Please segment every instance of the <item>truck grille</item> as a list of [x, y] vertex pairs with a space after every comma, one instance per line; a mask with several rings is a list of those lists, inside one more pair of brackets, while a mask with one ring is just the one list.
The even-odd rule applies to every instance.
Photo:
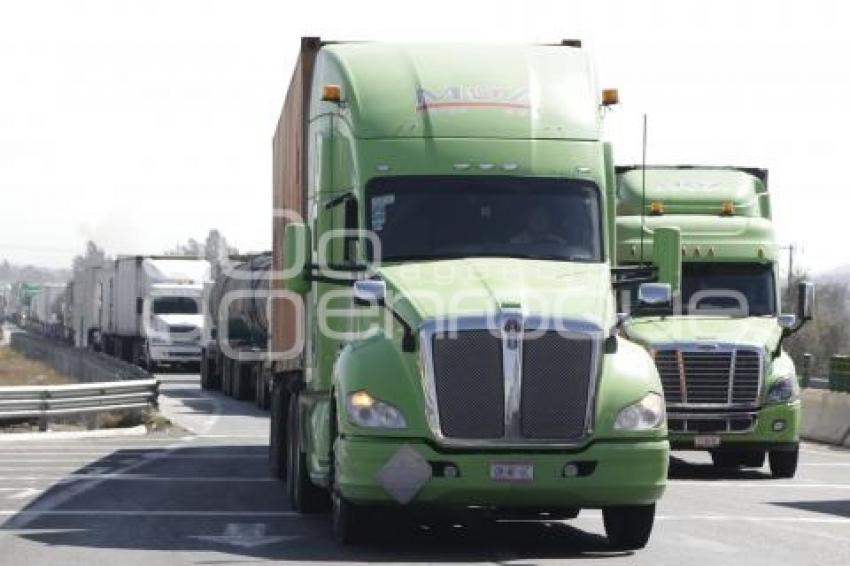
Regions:
[[433, 346], [434, 367], [442, 433], [448, 437], [476, 439], [490, 439], [504, 436], [505, 413], [504, 388], [500, 339], [487, 330], [461, 331], [454, 337], [443, 335], [435, 336]]
[[[596, 341], [586, 335], [568, 335], [552, 331], [543, 332], [522, 341], [521, 376], [512, 377], [511, 369], [504, 369], [507, 347], [499, 335], [489, 330], [461, 330], [453, 336], [434, 334], [432, 345], [433, 377], [440, 431], [445, 438], [475, 440], [554, 440], [573, 441], [581, 439], [586, 432], [589, 395], [592, 384]], [[520, 385], [518, 406], [511, 407], [511, 390]]]
[[547, 332], [541, 336], [524, 342], [521, 408], [522, 435], [527, 438], [550, 439], [579, 438], [584, 432], [590, 372], [592, 357], [592, 342], [588, 339], [568, 339], [554, 332]]
[[756, 405], [758, 401], [762, 362], [760, 353], [754, 349], [737, 348], [714, 351], [708, 351], [685, 349], [664, 349], [655, 351], [654, 356], [668, 404], [679, 405], [701, 404], [706, 405]]

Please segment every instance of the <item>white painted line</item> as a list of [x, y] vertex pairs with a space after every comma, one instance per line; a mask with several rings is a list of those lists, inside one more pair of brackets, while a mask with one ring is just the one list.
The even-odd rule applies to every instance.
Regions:
[[210, 483], [262, 483], [279, 482], [276, 478], [256, 477], [171, 477], [139, 475], [116, 472], [117, 473], [87, 474], [70, 474], [62, 476], [35, 475], [19, 476], [0, 476], [0, 481], [56, 481], [64, 483], [97, 481], [98, 483], [104, 481], [138, 481], [163, 482]]
[[655, 520], [672, 521], [691, 521], [750, 522], [802, 523], [829, 524], [850, 524], [850, 517], [819, 517], [805, 516], [801, 517], [797, 516], [793, 517], [779, 516], [753, 516], [731, 515], [656, 515]]
[[113, 429], [104, 429], [88, 431], [33, 432], [13, 433], [0, 435], [0, 443], [5, 443], [41, 441], [70, 440], [96, 438], [129, 437], [145, 436], [147, 432], [145, 425], [140, 425], [131, 428]]
[[850, 462], [802, 462], [797, 465], [799, 466], [806, 467], [850, 467]]
[[[101, 461], [105, 460], [126, 459], [152, 459], [159, 454], [128, 454], [114, 453], [101, 456], [96, 455], [92, 458], [69, 459], [67, 458], [44, 459], [16, 458], [6, 463], [0, 458], [0, 464], [4, 466], [9, 464], [26, 463], [84, 463], [93, 460]], [[161, 458], [169, 460], [206, 460], [210, 459], [215, 460], [264, 460], [268, 459], [268, 455], [211, 455], [191, 454], [187, 455], [179, 454], [164, 454]]]
[[[88, 481], [79, 481], [74, 483], [66, 488], [39, 498], [29, 506], [29, 512], [49, 511], [64, 504], [70, 500], [87, 492], [101, 484], [105, 480], [95, 477]], [[3, 526], [12, 529], [18, 529], [26, 527], [36, 516], [20, 515], [9, 519]], [[142, 461], [133, 463], [118, 469], [115, 473], [127, 473], [151, 461], [147, 459]], [[171, 444], [166, 450], [180, 449], [186, 443], [178, 441]], [[65, 476], [52, 481], [59, 481], [62, 485], [68, 482]], [[15, 482], [21, 478], [9, 478]], [[185, 439], [190, 440], [190, 436]]]
[[[311, 518], [294, 511], [245, 511], [223, 510], [197, 511], [175, 510], [106, 510], [92, 509], [48, 510], [25, 510], [21, 511], [0, 509], [0, 516], [27, 517], [53, 516], [86, 517], [143, 517], [147, 516], [156, 517], [257, 517], [284, 518]], [[3, 530], [7, 530], [5, 524]]]
[[705, 487], [709, 488], [720, 487], [755, 488], [767, 488], [790, 489], [798, 488], [805, 489], [850, 489], [850, 484], [820, 483], [775, 483], [770, 481], [758, 482], [751, 482], [743, 481], [739, 482], [729, 481], [712, 481], [690, 480], [672, 480], [668, 482], [668, 486], [681, 485], [686, 485], [689, 487]]

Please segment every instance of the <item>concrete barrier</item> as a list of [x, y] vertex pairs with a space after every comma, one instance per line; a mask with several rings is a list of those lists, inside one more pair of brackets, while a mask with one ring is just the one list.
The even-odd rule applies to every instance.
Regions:
[[801, 438], [838, 445], [850, 446], [850, 394], [841, 392], [810, 389], [801, 390], [802, 413]]
[[146, 370], [105, 354], [68, 346], [47, 338], [20, 331], [11, 332], [10, 347], [30, 358], [39, 360], [49, 364], [58, 372], [82, 383], [150, 379], [151, 375]]

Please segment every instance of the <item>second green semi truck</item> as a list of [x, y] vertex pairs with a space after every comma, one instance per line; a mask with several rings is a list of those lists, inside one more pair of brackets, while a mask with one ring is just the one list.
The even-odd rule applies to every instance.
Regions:
[[674, 313], [657, 312], [634, 318], [625, 328], [625, 336], [649, 349], [659, 370], [664, 389], [671, 446], [675, 449], [708, 450], [718, 467], [762, 467], [767, 453], [772, 474], [777, 477], [793, 477], [797, 466], [800, 414], [799, 388], [794, 364], [782, 347], [782, 339], [799, 328], [812, 314], [814, 287], [808, 283], [801, 284], [797, 315], [780, 314], [779, 255], [772, 220], [766, 170], [751, 168], [689, 166], [618, 167], [618, 261], [624, 265], [644, 263], [651, 255], [655, 233], [660, 229], [677, 228], [681, 233], [682, 277]]
[[[335, 532], [342, 542], [356, 541], [381, 528], [382, 509], [400, 511], [476, 509], [502, 516], [569, 518], [584, 508], [601, 508], [607, 535], [616, 548], [642, 548], [650, 536], [656, 502], [665, 489], [669, 453], [661, 382], [648, 351], [620, 336], [613, 291], [615, 239], [614, 172], [611, 148], [599, 139], [603, 106], [614, 98], [596, 91], [587, 55], [575, 41], [553, 46], [409, 45], [328, 43], [305, 37], [274, 140], [274, 268], [277, 278], [271, 287], [272, 463], [298, 511], [309, 512], [331, 507]], [[652, 282], [640, 288], [646, 304], [667, 302], [671, 286]], [[658, 253], [660, 271], [676, 272], [678, 245], [669, 254]]]

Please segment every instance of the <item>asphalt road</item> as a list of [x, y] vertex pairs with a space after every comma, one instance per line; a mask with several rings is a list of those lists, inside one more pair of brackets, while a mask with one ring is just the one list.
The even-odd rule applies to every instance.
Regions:
[[773, 480], [765, 470], [719, 475], [699, 454], [676, 454], [685, 460], [674, 459], [670, 486], [659, 507], [656, 527], [648, 548], [634, 554], [612, 552], [607, 548], [599, 512], [587, 511], [569, 523], [511, 523], [468, 525], [399, 525], [383, 540], [366, 548], [339, 548], [332, 540], [327, 516], [303, 517], [289, 511], [278, 483], [267, 475], [267, 416], [250, 405], [200, 391], [196, 376], [164, 376], [162, 410], [191, 432], [159, 436], [62, 441], [0, 442], [0, 565], [75, 565], [246, 564], [271, 561], [298, 563], [500, 563], [529, 564], [559, 561], [664, 564], [850, 564], [850, 451], [812, 444], [804, 446], [799, 474], [794, 480]]

